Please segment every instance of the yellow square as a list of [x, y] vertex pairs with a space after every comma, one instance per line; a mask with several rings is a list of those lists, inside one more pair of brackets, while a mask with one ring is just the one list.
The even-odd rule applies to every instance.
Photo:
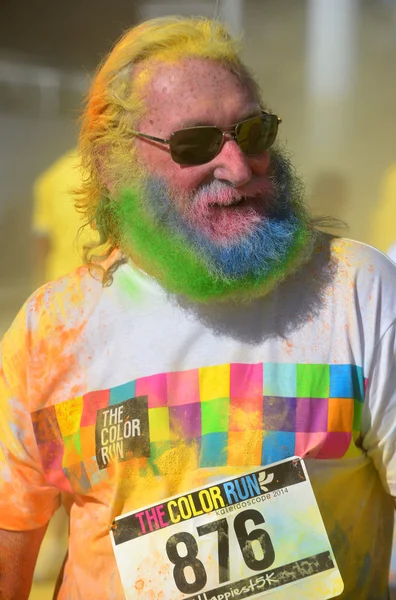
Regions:
[[354, 410], [354, 400], [350, 398], [328, 398], [328, 432], [352, 432]]
[[242, 432], [229, 432], [228, 439], [228, 459], [227, 464], [231, 466], [257, 466], [261, 464], [262, 450], [262, 431], [246, 431]]
[[200, 396], [201, 401], [208, 401], [221, 398], [230, 398], [230, 365], [228, 364], [210, 367], [203, 367], [199, 369], [199, 374]]
[[59, 427], [63, 438], [74, 434], [79, 430], [83, 407], [83, 397], [81, 396], [65, 402], [63, 402], [55, 405], [55, 410]]
[[149, 409], [149, 420], [150, 442], [156, 442], [169, 440], [170, 433], [169, 420], [169, 411], [167, 407], [161, 407], [159, 408], [153, 408]]

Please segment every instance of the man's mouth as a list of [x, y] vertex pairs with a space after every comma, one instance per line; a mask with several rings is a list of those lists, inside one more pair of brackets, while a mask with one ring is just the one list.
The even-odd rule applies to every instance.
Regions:
[[218, 202], [211, 202], [207, 205], [210, 207], [223, 208], [230, 208], [238, 206], [242, 206], [242, 205], [247, 203], [248, 200], [251, 200], [251, 198], [246, 197], [243, 197], [239, 198], [235, 198], [225, 202], [224, 201]]

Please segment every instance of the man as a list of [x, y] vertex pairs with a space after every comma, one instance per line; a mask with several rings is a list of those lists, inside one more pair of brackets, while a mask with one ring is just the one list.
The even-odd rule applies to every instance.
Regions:
[[[78, 200], [88, 222], [95, 222], [100, 238], [97, 247], [86, 252], [87, 266], [37, 291], [27, 302], [4, 339], [1, 422], [2, 470], [0, 504], [1, 592], [5, 599], [27, 598], [36, 555], [48, 520], [62, 498], [70, 514], [69, 553], [58, 598], [183, 598], [171, 584], [200, 600], [232, 594], [197, 595], [207, 574], [195, 538], [185, 531], [182, 538], [169, 535], [165, 551], [154, 545], [149, 557], [142, 551], [147, 536], [140, 537], [122, 572], [124, 584], [131, 569], [142, 574], [123, 589], [109, 533], [117, 536], [117, 517], [135, 510], [142, 524], [141, 534], [165, 524], [161, 501], [184, 494], [184, 514], [191, 515], [192, 491], [212, 481], [217, 495], [220, 481], [296, 455], [305, 459], [315, 495], [344, 583], [343, 599], [386, 599], [396, 480], [394, 451], [396, 272], [393, 264], [371, 248], [348, 240], [334, 239], [315, 231], [304, 206], [302, 186], [280, 148], [273, 145], [280, 120], [265, 108], [255, 82], [239, 58], [237, 46], [220, 24], [202, 19], [169, 18], [150, 21], [126, 33], [97, 73], [88, 101], [81, 134], [82, 163], [89, 173]], [[285, 497], [285, 510], [277, 518], [286, 538], [273, 551], [266, 532], [237, 527], [241, 552], [252, 568], [304, 543], [286, 523], [296, 506]], [[229, 580], [228, 536], [218, 530], [220, 551], [211, 559], [222, 583]], [[330, 597], [328, 590], [318, 589], [313, 598]], [[218, 508], [216, 494], [206, 506]], [[271, 571], [259, 585], [271, 584]], [[263, 492], [271, 477], [262, 476]], [[269, 493], [268, 510], [276, 503]], [[304, 519], [315, 520], [309, 508]], [[290, 486], [290, 499], [299, 486]]]

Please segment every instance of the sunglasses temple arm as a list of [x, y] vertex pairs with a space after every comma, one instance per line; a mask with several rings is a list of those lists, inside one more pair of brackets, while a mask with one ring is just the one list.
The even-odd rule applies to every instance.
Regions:
[[135, 135], [143, 138], [146, 139], [159, 142], [162, 143], [169, 144], [170, 140], [163, 139], [136, 131], [132, 130], [131, 133]]

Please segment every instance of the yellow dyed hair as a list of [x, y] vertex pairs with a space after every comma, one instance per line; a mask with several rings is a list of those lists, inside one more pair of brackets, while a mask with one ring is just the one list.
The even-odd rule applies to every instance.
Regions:
[[[77, 194], [76, 208], [85, 215], [85, 220], [98, 230], [101, 240], [85, 249], [84, 256], [85, 262], [91, 265], [108, 257], [117, 244], [117, 234], [112, 229], [109, 215], [111, 211], [107, 210], [110, 195], [106, 183], [111, 182], [111, 187], [120, 189], [139, 176], [139, 163], [133, 141], [134, 136], [132, 132], [145, 110], [142, 92], [149, 79], [153, 61], [175, 63], [186, 58], [194, 57], [213, 60], [225, 66], [258, 91], [258, 87], [241, 61], [239, 54], [240, 46], [239, 40], [232, 38], [223, 24], [217, 21], [199, 17], [171, 17], [148, 20], [125, 33], [99, 68], [88, 95], [81, 128], [80, 147], [83, 171], [86, 175], [81, 187]], [[93, 255], [93, 249], [103, 246], [101, 255]]]

